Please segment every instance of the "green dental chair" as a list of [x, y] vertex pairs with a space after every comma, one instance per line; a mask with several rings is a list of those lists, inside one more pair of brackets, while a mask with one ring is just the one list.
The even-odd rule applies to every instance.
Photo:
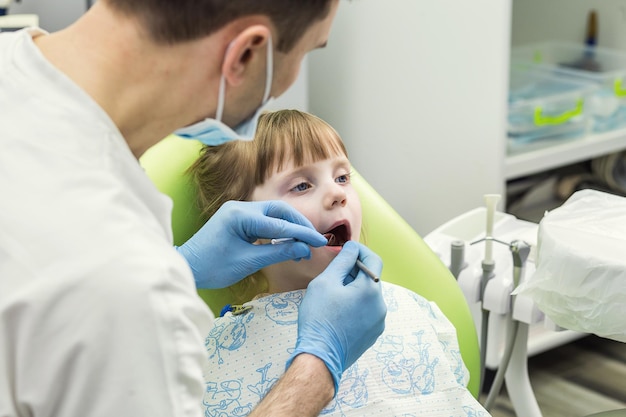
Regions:
[[[421, 238], [379, 194], [360, 175], [356, 174], [351, 178], [360, 196], [363, 210], [363, 223], [368, 246], [384, 260], [382, 280], [401, 285], [437, 303], [440, 308], [456, 328], [462, 356], [471, 376], [468, 387], [473, 396], [478, 397], [480, 372], [478, 339], [472, 317], [466, 301], [454, 278], [447, 268]], [[189, 178], [185, 176], [185, 171], [198, 156], [201, 143], [194, 141], [184, 140], [172, 135], [166, 138], [144, 154], [140, 161], [146, 172], [160, 190], [173, 199], [172, 224], [175, 244], [181, 245], [201, 226], [199, 211], [195, 202], [194, 187]], [[199, 294], [217, 316], [223, 306], [231, 302], [230, 291], [225, 290], [199, 290]]]

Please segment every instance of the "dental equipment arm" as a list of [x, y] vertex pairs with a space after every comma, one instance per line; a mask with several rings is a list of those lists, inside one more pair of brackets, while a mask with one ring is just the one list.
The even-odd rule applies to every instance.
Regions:
[[[513, 293], [510, 297], [510, 305], [506, 315], [506, 322], [507, 326], [505, 348], [492, 386], [484, 405], [488, 412], [492, 407], [501, 389], [503, 380], [506, 380], [507, 390], [516, 395], [509, 395], [517, 414], [529, 417], [541, 417], [542, 415], [532, 389], [528, 375], [527, 362], [528, 353], [527, 348], [529, 324], [515, 318], [517, 298]], [[520, 240], [515, 240], [509, 246], [513, 259], [513, 288], [517, 288], [523, 280], [526, 263], [531, 249], [529, 244]], [[516, 366], [508, 366], [513, 362]]]
[[486, 232], [485, 255], [484, 261], [489, 264], [493, 259], [493, 243], [492, 239], [493, 237], [494, 217], [496, 209], [497, 204], [501, 198], [500, 195], [494, 194], [486, 194], [484, 198], [487, 210], [486, 228]]
[[493, 259], [493, 239], [494, 218], [497, 204], [501, 197], [496, 194], [488, 194], [483, 197], [487, 208], [485, 243], [485, 256], [481, 264], [482, 270], [482, 275], [480, 283], [480, 295], [482, 320], [481, 321], [481, 345], [480, 357], [481, 365], [480, 386], [482, 391], [486, 365], [486, 350], [488, 334], [489, 310], [485, 309], [482, 303], [485, 299], [485, 290], [488, 282], [494, 277], [495, 263]]
[[481, 392], [484, 385], [484, 381], [486, 370], [486, 358], [488, 335], [489, 325], [488, 327], [490, 313], [489, 310], [484, 307], [485, 291], [487, 284], [490, 280], [494, 278], [495, 262], [492, 260], [484, 260], [481, 262], [482, 274], [480, 284], [481, 317], [480, 346], [480, 361], [481, 365], [480, 382]]
[[[501, 389], [504, 379], [505, 373], [508, 367], [516, 340], [519, 322], [512, 319], [512, 312], [515, 299], [515, 295], [511, 295], [511, 306], [507, 314], [507, 326], [505, 347], [504, 352], [502, 357], [492, 385], [484, 405], [488, 412], [492, 407]], [[513, 284], [515, 289], [520, 284], [524, 266], [530, 252], [530, 246], [525, 242], [517, 240], [513, 242], [509, 245], [513, 258]]]

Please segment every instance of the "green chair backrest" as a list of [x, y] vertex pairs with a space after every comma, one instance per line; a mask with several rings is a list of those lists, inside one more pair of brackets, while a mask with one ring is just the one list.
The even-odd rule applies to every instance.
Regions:
[[[383, 259], [384, 265], [381, 279], [407, 288], [436, 303], [456, 328], [462, 356], [471, 376], [468, 389], [477, 398], [480, 371], [478, 339], [469, 307], [456, 281], [447, 268], [414, 230], [361, 176], [356, 173], [351, 178], [360, 196], [363, 209], [363, 224], [367, 245]], [[146, 172], [160, 190], [173, 199], [172, 225], [175, 245], [181, 245], [201, 227], [199, 211], [195, 198], [195, 186], [184, 173], [198, 156], [201, 145], [198, 141], [184, 140], [171, 135], [146, 152], [140, 161]], [[199, 294], [217, 316], [224, 305], [231, 302], [232, 294], [228, 289], [218, 290], [199, 290]]]

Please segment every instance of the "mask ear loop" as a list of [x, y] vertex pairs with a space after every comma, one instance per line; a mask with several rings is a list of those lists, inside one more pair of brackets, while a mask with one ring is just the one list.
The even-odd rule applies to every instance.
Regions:
[[[221, 122], [224, 109], [225, 95], [225, 77], [222, 71], [220, 79], [218, 94], [218, 100], [216, 113], [216, 117], [215, 117], [217, 121]], [[229, 51], [232, 45], [232, 41], [227, 47], [225, 52], [225, 56]]]
[[262, 101], [262, 106], [268, 101], [270, 93], [273, 76], [273, 46], [271, 33], [268, 37], [267, 53], [266, 64], [266, 81], [265, 90]]
[[220, 122], [222, 121], [222, 116], [224, 108], [225, 94], [225, 78], [223, 74], [221, 75], [219, 86], [218, 101], [216, 113], [216, 120]]

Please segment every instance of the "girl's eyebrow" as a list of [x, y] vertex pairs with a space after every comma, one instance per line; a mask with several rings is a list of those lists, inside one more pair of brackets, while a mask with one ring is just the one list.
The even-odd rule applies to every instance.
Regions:
[[293, 169], [289, 172], [285, 174], [285, 175], [289, 177], [301, 175], [301, 174], [309, 169], [310, 165], [311, 164], [305, 164], [301, 166]]
[[[288, 173], [284, 175], [290, 177], [302, 175], [316, 162], [309, 162], [293, 169]], [[338, 155], [338, 156], [330, 158], [322, 159], [325, 160], [330, 159], [334, 159], [335, 161], [333, 165], [336, 167], [344, 167], [351, 168], [351, 164], [348, 158], [342, 155]]]
[[351, 164], [348, 158], [344, 156], [338, 156], [336, 159], [335, 166], [338, 167], [346, 167], [351, 168]]
[[303, 166], [295, 168], [289, 171], [282, 171], [274, 174], [280, 176], [279, 179], [281, 186], [290, 186], [293, 180], [299, 177], [307, 177], [306, 173], [308, 170], [308, 165], [303, 165]]

